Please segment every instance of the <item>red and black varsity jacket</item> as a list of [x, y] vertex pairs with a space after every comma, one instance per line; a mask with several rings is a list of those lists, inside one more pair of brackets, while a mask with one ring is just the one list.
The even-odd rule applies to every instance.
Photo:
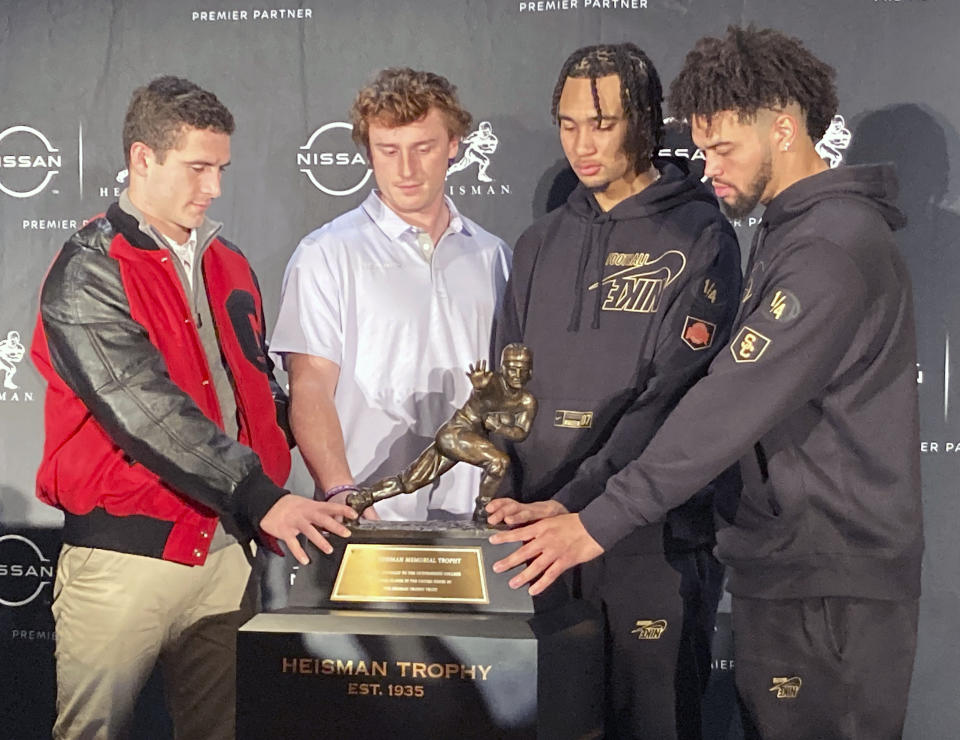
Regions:
[[235, 247], [216, 237], [202, 255], [202, 272], [221, 351], [236, 393], [239, 440], [224, 435], [219, 404], [195, 320], [169, 252], [140, 230], [137, 220], [115, 204], [67, 240], [45, 278], [31, 356], [48, 385], [45, 403], [45, 445], [37, 479], [38, 498], [65, 511], [63, 539], [66, 543], [121, 551], [193, 565], [204, 563], [218, 518], [223, 518], [228, 530], [248, 539], [259, 535], [259, 521], [281, 496], [290, 465], [286, 420], [286, 397], [274, 379], [267, 353], [260, 292], [249, 263]]

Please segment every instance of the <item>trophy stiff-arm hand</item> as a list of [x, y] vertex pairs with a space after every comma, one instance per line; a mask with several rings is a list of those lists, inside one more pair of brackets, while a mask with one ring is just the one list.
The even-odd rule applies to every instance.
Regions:
[[471, 364], [468, 368], [467, 375], [473, 387], [478, 390], [487, 387], [494, 377], [494, 373], [487, 368], [486, 360], [480, 360], [475, 364]]

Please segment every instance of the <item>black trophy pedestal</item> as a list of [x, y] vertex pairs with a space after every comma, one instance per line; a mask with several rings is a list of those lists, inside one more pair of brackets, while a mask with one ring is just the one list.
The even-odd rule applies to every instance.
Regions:
[[237, 736], [242, 740], [276, 737], [291, 740], [306, 738], [512, 738], [598, 738], [602, 736], [603, 667], [602, 630], [598, 615], [582, 601], [568, 599], [560, 586], [533, 602], [524, 590], [514, 592], [506, 585], [509, 575], [493, 573], [490, 566], [516, 546], [488, 544], [491, 530], [461, 523], [416, 523], [376, 522], [357, 526], [348, 541], [333, 537], [334, 556], [311, 551], [311, 565], [298, 571], [287, 609], [258, 615], [239, 630]]

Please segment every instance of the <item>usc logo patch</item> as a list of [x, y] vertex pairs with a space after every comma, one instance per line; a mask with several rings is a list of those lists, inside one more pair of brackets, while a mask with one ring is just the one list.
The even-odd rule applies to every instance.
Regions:
[[757, 362], [771, 343], [769, 338], [745, 325], [739, 331], [730, 346], [734, 361], [738, 363], [748, 363]]

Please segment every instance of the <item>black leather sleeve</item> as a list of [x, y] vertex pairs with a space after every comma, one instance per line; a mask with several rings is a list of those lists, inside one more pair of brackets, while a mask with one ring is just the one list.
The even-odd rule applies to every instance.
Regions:
[[[286, 438], [288, 447], [292, 448], [296, 446], [296, 443], [289, 420], [289, 396], [275, 378], [275, 365], [270, 356], [268, 347], [265, 341], [266, 323], [261, 304], [260, 319], [260, 326], [265, 329], [260, 338], [262, 352], [266, 362], [268, 382], [275, 404], [277, 424], [283, 432]], [[251, 276], [258, 292], [262, 296], [258, 279], [251, 266]], [[232, 243], [225, 242], [232, 248], [240, 252]]]
[[114, 232], [106, 219], [97, 219], [66, 244], [49, 271], [41, 292], [41, 316], [53, 367], [116, 444], [133, 460], [145, 466], [178, 492], [234, 520], [245, 534], [255, 536], [261, 518], [286, 491], [274, 484], [263, 471], [255, 452], [224, 434], [170, 378], [163, 356], [149, 340], [146, 329], [132, 318], [117, 262], [106, 254]]
[[296, 443], [289, 420], [289, 397], [274, 376], [275, 365], [269, 355], [268, 348], [264, 346], [264, 356], [267, 362], [269, 386], [274, 400], [277, 424], [284, 433], [289, 449], [295, 447]]

